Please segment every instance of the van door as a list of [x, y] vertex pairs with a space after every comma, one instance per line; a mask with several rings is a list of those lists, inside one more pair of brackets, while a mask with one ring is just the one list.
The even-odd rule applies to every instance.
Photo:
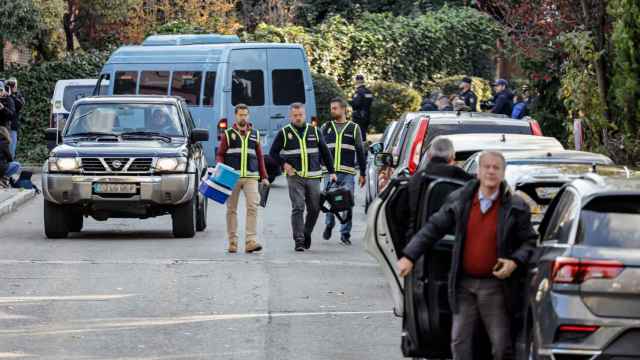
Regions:
[[234, 49], [230, 51], [229, 62], [225, 84], [225, 109], [223, 112], [228, 120], [229, 126], [232, 126], [234, 117], [234, 107], [238, 104], [242, 103], [250, 107], [250, 119], [255, 129], [259, 130], [261, 134], [268, 132], [269, 126], [268, 96], [267, 89], [268, 80], [267, 61], [267, 49]]
[[291, 104], [297, 102], [306, 104], [306, 121], [310, 123], [316, 112], [312, 83], [303, 49], [299, 48], [272, 48], [268, 50], [268, 82], [270, 85], [268, 89], [269, 97], [269, 121], [267, 137], [262, 143], [269, 147], [274, 134], [289, 122], [288, 117], [288, 109]]

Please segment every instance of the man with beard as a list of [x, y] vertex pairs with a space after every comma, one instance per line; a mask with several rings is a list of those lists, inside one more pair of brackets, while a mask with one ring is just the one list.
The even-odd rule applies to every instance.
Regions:
[[[364, 187], [365, 181], [366, 161], [364, 151], [362, 136], [359, 125], [352, 121], [348, 121], [346, 117], [347, 104], [345, 100], [341, 98], [335, 98], [331, 100], [330, 109], [333, 120], [323, 125], [321, 129], [322, 134], [328, 146], [332, 153], [334, 162], [333, 164], [337, 177], [337, 185], [348, 188], [354, 194], [356, 170], [356, 160], [360, 176], [358, 182], [360, 187]], [[352, 224], [349, 216], [348, 220], [345, 224], [341, 224], [341, 242], [346, 245], [351, 245], [350, 235]], [[327, 212], [325, 222], [326, 226], [323, 235], [324, 240], [329, 240], [331, 237], [332, 230], [335, 225], [335, 218], [333, 214]], [[327, 176], [324, 180], [328, 183], [330, 180]]]

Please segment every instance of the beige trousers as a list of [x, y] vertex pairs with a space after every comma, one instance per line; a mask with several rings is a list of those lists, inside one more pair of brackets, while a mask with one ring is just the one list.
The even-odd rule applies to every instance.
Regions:
[[237, 244], [238, 239], [237, 226], [238, 228], [237, 213], [237, 209], [241, 190], [243, 192], [246, 200], [246, 222], [245, 229], [246, 243], [256, 241], [257, 219], [257, 214], [259, 203], [259, 198], [258, 181], [255, 179], [241, 178], [238, 182], [227, 202], [227, 225], [228, 239], [230, 244]]

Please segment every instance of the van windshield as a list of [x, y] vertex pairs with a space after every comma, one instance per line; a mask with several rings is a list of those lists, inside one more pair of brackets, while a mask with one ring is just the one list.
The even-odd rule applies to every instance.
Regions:
[[152, 133], [167, 136], [183, 136], [184, 133], [180, 122], [176, 106], [168, 104], [81, 104], [75, 109], [70, 120], [65, 136], [74, 136], [96, 134], [107, 134], [120, 135], [124, 133]]

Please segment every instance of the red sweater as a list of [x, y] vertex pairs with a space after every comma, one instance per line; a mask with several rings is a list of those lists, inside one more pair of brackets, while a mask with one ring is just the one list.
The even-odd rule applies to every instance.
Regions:
[[[266, 169], [263, 155], [260, 143], [258, 143], [256, 149], [256, 156], [258, 160], [259, 166], [260, 179], [267, 179], [268, 175]], [[226, 136], [221, 136], [216, 156], [216, 162], [224, 163], [224, 157], [228, 149], [228, 145], [227, 141]], [[233, 128], [241, 133], [242, 137], [246, 135], [246, 130], [240, 130], [234, 123]]]
[[477, 191], [474, 195], [467, 226], [467, 230], [463, 253], [463, 270], [466, 275], [476, 278], [486, 278], [492, 276], [493, 268], [497, 262], [497, 235], [498, 215], [500, 206], [500, 202], [499, 198], [494, 201], [490, 209], [484, 215], [481, 211], [480, 202]]

